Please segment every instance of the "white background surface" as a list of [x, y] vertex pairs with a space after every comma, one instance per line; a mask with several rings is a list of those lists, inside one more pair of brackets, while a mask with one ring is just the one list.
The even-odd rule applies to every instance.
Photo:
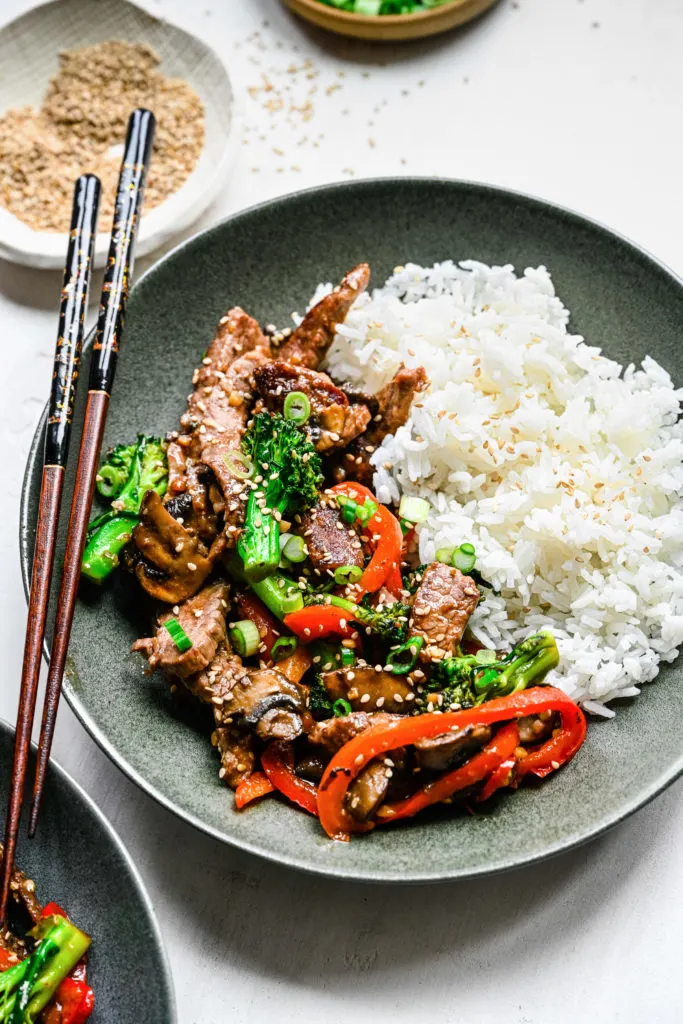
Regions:
[[[56, 756], [107, 813], [138, 863], [159, 914], [174, 972], [181, 1024], [265, 1024], [441, 1021], [456, 1024], [569, 1024], [575, 1022], [674, 1024], [682, 1019], [681, 912], [683, 905], [683, 789], [680, 782], [648, 808], [601, 840], [542, 866], [475, 883], [407, 889], [340, 884], [305, 877], [231, 851], [196, 833], [145, 797], [112, 766], [63, 705], [57, 731]], [[439, 174], [484, 180], [538, 194], [598, 218], [640, 242], [683, 274], [681, 97], [683, 93], [683, 0], [503, 0], [491, 15], [458, 34], [401, 49], [371, 49], [308, 32], [271, 0], [149, 0], [147, 6], [208, 39], [225, 57], [245, 105], [245, 128], [234, 176], [205, 223], [274, 194], [345, 177], [401, 173]], [[0, 430], [2, 443], [0, 637], [3, 673], [0, 715], [15, 715], [25, 616], [16, 544], [21, 475], [31, 436], [49, 387], [60, 276], [0, 264]], [[7, 20], [27, 7], [23, 0], [0, 0], [0, 11]], [[257, 90], [264, 72], [275, 88], [268, 94]]]

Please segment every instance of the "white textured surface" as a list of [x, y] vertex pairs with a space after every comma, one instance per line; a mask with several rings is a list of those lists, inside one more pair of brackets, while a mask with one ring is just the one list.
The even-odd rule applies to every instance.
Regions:
[[[271, 1024], [345, 1024], [349, 1021], [404, 1024], [433, 1019], [450, 1024], [642, 1024], [677, 1024], [683, 1017], [680, 946], [683, 887], [683, 788], [680, 784], [607, 837], [543, 866], [476, 883], [410, 890], [339, 885], [286, 872], [221, 847], [173, 818], [135, 790], [94, 746], [65, 706], [60, 715], [55, 753], [112, 820], [140, 866], [160, 916], [175, 974], [181, 1024]], [[150, 0], [148, 8], [201, 35], [222, 53], [247, 109], [245, 144], [228, 191], [205, 222], [271, 195], [355, 174], [436, 173], [493, 181], [556, 200], [616, 226], [683, 273], [683, 221], [680, 193], [683, 0], [503, 0], [491, 16], [460, 34], [407, 49], [372, 50], [310, 34], [281, 11], [276, 0]], [[4, 674], [0, 714], [11, 718], [15, 711], [25, 615], [16, 544], [20, 483], [26, 451], [49, 385], [59, 275], [0, 264], [0, 427], [3, 462], [0, 635]], [[11, 18], [29, 6], [21, 0], [0, 0], [1, 16]], [[278, 89], [248, 94], [266, 72]], [[287, 111], [290, 103], [303, 108], [310, 97], [315, 112]], [[285, 84], [285, 110], [272, 102]], [[310, 58], [314, 67], [287, 74]]]

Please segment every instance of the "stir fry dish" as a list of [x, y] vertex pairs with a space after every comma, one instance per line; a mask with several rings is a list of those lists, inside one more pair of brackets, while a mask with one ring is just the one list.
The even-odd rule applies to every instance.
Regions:
[[111, 507], [91, 523], [82, 575], [101, 584], [120, 562], [159, 607], [152, 634], [132, 645], [148, 664], [211, 709], [220, 778], [234, 790], [237, 809], [274, 792], [318, 819], [329, 837], [340, 839], [412, 816], [433, 805], [462, 800], [471, 806], [532, 776], [540, 780], [569, 761], [584, 742], [584, 713], [560, 690], [541, 684], [560, 659], [555, 641], [549, 632], [533, 633], [506, 653], [480, 648], [467, 628], [483, 587], [472, 543], [438, 551], [432, 564], [419, 564], [415, 534], [431, 514], [428, 501], [404, 494], [397, 509], [379, 502], [373, 490], [372, 452], [408, 419], [413, 399], [430, 385], [424, 369], [402, 366], [376, 395], [334, 381], [321, 368], [337, 328], [369, 281], [369, 266], [361, 264], [309, 311], [296, 329], [264, 329], [241, 308], [229, 310], [197, 369], [180, 429], [164, 439], [143, 436], [108, 453], [98, 476], [98, 491]]
[[85, 1024], [94, 1009], [94, 994], [86, 979], [86, 961], [91, 939], [71, 922], [64, 910], [53, 901], [42, 907], [37, 898], [35, 883], [15, 868], [10, 885], [9, 926], [0, 933], [0, 1024]]

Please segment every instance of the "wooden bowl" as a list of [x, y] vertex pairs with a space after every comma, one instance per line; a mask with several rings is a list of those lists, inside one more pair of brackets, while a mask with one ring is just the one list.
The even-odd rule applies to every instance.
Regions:
[[422, 38], [449, 30], [478, 16], [491, 7], [498, 0], [454, 0], [441, 6], [415, 14], [372, 16], [349, 13], [326, 5], [318, 0], [284, 0], [285, 4], [298, 15], [316, 26], [350, 37], [381, 42], [400, 41]]

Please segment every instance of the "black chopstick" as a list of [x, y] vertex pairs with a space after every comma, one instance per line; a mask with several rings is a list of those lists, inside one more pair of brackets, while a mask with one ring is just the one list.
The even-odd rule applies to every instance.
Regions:
[[45, 439], [43, 468], [20, 692], [6, 823], [0, 898], [0, 925], [4, 924], [21, 814], [35, 709], [48, 602], [65, 469], [67, 462], [96, 232], [100, 197], [100, 182], [94, 175], [86, 174], [75, 183], [70, 231], [59, 313], [59, 321]]
[[58, 601], [39, 744], [29, 824], [29, 836], [35, 833], [52, 742], [74, 612], [85, 542], [110, 396], [113, 385], [119, 348], [123, 331], [128, 294], [133, 268], [136, 236], [143, 202], [145, 182], [150, 160], [156, 121], [150, 111], [138, 108], [130, 116], [118, 185], [110, 245], [102, 290], [90, 370], [89, 389], [65, 550], [63, 572]]

